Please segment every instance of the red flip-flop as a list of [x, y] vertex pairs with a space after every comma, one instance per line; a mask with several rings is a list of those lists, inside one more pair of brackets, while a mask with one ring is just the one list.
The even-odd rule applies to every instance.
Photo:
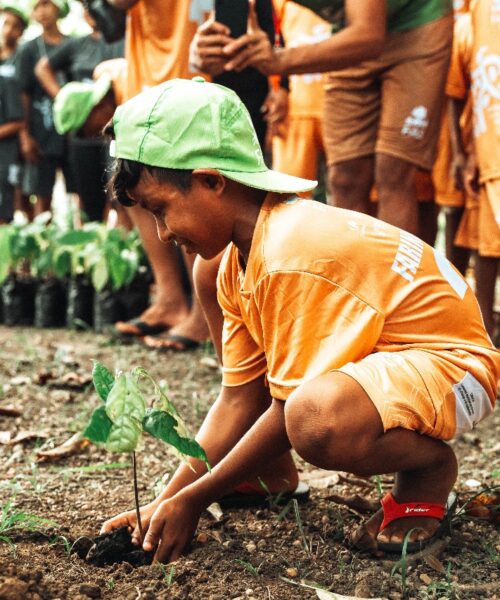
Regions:
[[[440, 524], [432, 536], [426, 539], [407, 543], [406, 548], [407, 553], [411, 553], [419, 551], [432, 542], [441, 537], [446, 533], [451, 533], [451, 520], [457, 505], [457, 495], [451, 491], [445, 505], [433, 503], [419, 502], [398, 503], [394, 498], [391, 491], [382, 498], [381, 502], [384, 518], [381, 524], [379, 531], [383, 531], [391, 522], [398, 519], [410, 517], [430, 517], [440, 520]], [[401, 553], [405, 542], [380, 542], [377, 540], [378, 549], [386, 552]]]

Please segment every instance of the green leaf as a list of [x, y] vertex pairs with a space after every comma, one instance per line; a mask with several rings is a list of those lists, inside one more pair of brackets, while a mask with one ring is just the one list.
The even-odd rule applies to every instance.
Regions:
[[106, 400], [106, 411], [111, 420], [115, 423], [124, 416], [136, 419], [140, 424], [145, 414], [145, 402], [136, 380], [131, 374], [121, 374], [116, 380]]
[[92, 282], [95, 290], [99, 292], [103, 290], [107, 283], [109, 278], [109, 273], [107, 264], [105, 258], [102, 256], [92, 269]]
[[54, 258], [54, 271], [57, 277], [62, 278], [69, 274], [71, 270], [71, 258], [70, 253], [66, 250], [62, 249], [58, 249]]
[[0, 256], [2, 257], [0, 263], [0, 285], [6, 279], [9, 273], [9, 269], [11, 266], [12, 259], [10, 245], [10, 234], [11, 230], [10, 226], [6, 225], [1, 227], [0, 228]]
[[113, 290], [118, 290], [123, 287], [127, 279], [129, 271], [129, 267], [126, 261], [118, 254], [113, 254], [110, 258], [109, 264], [109, 268], [113, 285]]
[[61, 236], [58, 241], [60, 245], [73, 246], [84, 245], [93, 241], [98, 238], [98, 231], [73, 230], [66, 233]]
[[149, 409], [143, 421], [143, 429], [151, 435], [171, 445], [183, 455], [187, 455], [202, 460], [208, 467], [208, 460], [205, 452], [195, 439], [187, 437], [182, 437], [177, 431], [177, 420], [171, 415], [164, 411], [155, 409]]
[[97, 361], [94, 361], [92, 376], [94, 386], [97, 393], [102, 400], [106, 402], [110, 391], [115, 383], [115, 378], [111, 372], [101, 363]]
[[136, 449], [142, 430], [142, 424], [134, 418], [127, 415], [122, 415], [114, 421], [106, 443], [106, 449], [111, 452], [131, 452]]
[[106, 413], [105, 406], [99, 406], [93, 413], [90, 421], [83, 433], [83, 437], [94, 443], [105, 443], [108, 439], [113, 424]]

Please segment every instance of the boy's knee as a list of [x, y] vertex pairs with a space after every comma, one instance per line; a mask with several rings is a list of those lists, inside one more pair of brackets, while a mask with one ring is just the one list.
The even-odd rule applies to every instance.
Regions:
[[371, 452], [377, 432], [361, 419], [353, 417], [350, 408], [345, 406], [350, 397], [341, 386], [335, 386], [335, 379], [331, 379], [331, 388], [322, 381], [312, 381], [302, 385], [289, 397], [285, 404], [285, 422], [287, 434], [292, 447], [304, 460], [321, 468], [343, 470], [350, 470], [353, 465], [360, 465]]

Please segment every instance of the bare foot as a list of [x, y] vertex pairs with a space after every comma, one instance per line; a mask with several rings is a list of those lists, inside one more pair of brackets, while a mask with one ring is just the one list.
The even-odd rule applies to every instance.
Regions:
[[[157, 303], [150, 306], [139, 318], [143, 322], [152, 327], [164, 327], [164, 330], [167, 330], [183, 321], [188, 317], [189, 313], [187, 306], [179, 310], [168, 304], [161, 304]], [[115, 329], [123, 335], [136, 336], [144, 335], [144, 332], [136, 325], [131, 322], [126, 322], [120, 321], [115, 324]]]
[[[404, 472], [396, 474], [395, 484], [392, 491], [393, 497], [398, 503], [415, 502], [426, 502], [445, 505], [457, 475], [457, 465], [454, 453], [448, 446], [443, 445], [443, 451], [441, 465], [435, 465], [427, 472]], [[379, 509], [370, 519], [354, 532], [351, 538], [352, 543], [359, 549], [376, 553], [379, 549], [379, 544], [402, 544], [410, 530], [409, 542], [423, 542], [431, 538], [439, 527], [441, 521], [435, 518], [418, 516], [395, 519], [386, 526], [383, 531], [379, 531], [384, 517], [383, 509]]]
[[142, 341], [147, 347], [159, 350], [165, 350], [184, 351], [193, 349], [209, 338], [209, 331], [205, 320], [201, 313], [195, 314], [192, 312], [189, 316], [177, 325], [171, 328], [165, 336], [145, 336]]

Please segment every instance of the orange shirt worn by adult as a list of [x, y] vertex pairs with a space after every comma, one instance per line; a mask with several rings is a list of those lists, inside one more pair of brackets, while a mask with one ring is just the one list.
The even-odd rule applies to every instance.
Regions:
[[[273, 398], [284, 400], [302, 383], [327, 372], [340, 369], [352, 376], [361, 384], [381, 413], [385, 428], [405, 426], [442, 439], [449, 439], [464, 427], [463, 402], [472, 394], [475, 399], [469, 421], [477, 421], [491, 412], [496, 396], [500, 359], [485, 331], [475, 296], [465, 281], [444, 257], [414, 236], [366, 215], [295, 198], [284, 200], [271, 194], [266, 199], [257, 222], [246, 268], [242, 265], [237, 248], [231, 244], [223, 257], [218, 277], [218, 298], [224, 314], [223, 345], [223, 385], [230, 386], [245, 384], [265, 372]], [[404, 401], [422, 408], [418, 426], [406, 418]], [[420, 388], [414, 386], [416, 372]], [[390, 403], [391, 415], [384, 413]]]
[[[464, 98], [447, 92], [457, 84], [453, 83], [458, 80], [460, 89], [464, 89], [460, 82], [464, 75], [464, 62], [469, 65], [470, 61], [471, 45], [472, 38], [469, 8], [469, 3], [462, 0], [460, 3], [454, 3], [455, 20], [452, 52], [448, 76], [446, 94], [467, 101], [461, 120], [462, 139], [464, 148], [468, 148], [472, 138], [472, 105], [467, 93]], [[450, 174], [452, 154], [450, 135], [449, 116], [446, 106], [443, 112], [442, 121], [436, 159], [432, 172], [433, 181], [436, 193], [435, 198], [437, 203], [443, 206], [461, 207], [465, 204], [465, 193], [456, 189], [454, 179]]]
[[[479, 201], [467, 198], [466, 210], [457, 235], [456, 243], [463, 246], [478, 249], [482, 256], [500, 257], [500, 88], [497, 75], [500, 69], [500, 11], [492, 1], [472, 2], [470, 16], [461, 17], [455, 50], [446, 89], [447, 96], [464, 100], [470, 99], [473, 115], [473, 140], [479, 166], [481, 187]], [[473, 144], [465, 131], [464, 148]], [[465, 118], [470, 119], [466, 105]]]
[[189, 46], [199, 24], [192, 12], [195, 0], [139, 0], [128, 12], [125, 48], [125, 56], [128, 61], [128, 79], [125, 99], [131, 98], [146, 88], [156, 85], [166, 80], [179, 77], [190, 78], [197, 74], [190, 71], [188, 63]]
[[[273, 168], [298, 177], [316, 179], [318, 171], [319, 155], [324, 152], [322, 126], [324, 78], [322, 74], [314, 73], [289, 76], [290, 90], [288, 98], [288, 119], [282, 135], [273, 137]], [[280, 21], [282, 35], [286, 46], [291, 47], [320, 42], [331, 37], [331, 25], [308, 9], [286, 0], [274, 0], [274, 9]]]

